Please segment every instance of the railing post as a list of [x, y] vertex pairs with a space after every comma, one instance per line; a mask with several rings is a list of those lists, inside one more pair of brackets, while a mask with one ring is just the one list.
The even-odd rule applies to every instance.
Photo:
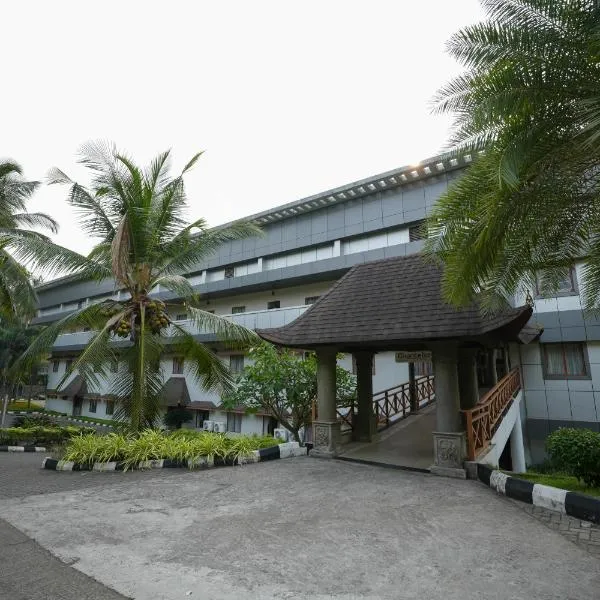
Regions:
[[385, 414], [386, 420], [386, 427], [389, 426], [389, 404], [388, 391], [386, 391], [384, 397]]
[[415, 376], [415, 366], [412, 362], [408, 364], [409, 376], [409, 388], [410, 408], [411, 412], [417, 414], [419, 407], [419, 402], [417, 390], [417, 386]]
[[467, 445], [467, 454], [470, 461], [475, 461], [475, 441], [473, 427], [472, 412], [467, 410], [466, 415], [466, 423]]

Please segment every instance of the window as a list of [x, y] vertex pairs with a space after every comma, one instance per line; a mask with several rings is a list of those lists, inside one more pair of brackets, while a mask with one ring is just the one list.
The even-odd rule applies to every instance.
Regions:
[[183, 374], [184, 370], [184, 359], [181, 357], [173, 357], [172, 369], [172, 373], [180, 375]]
[[89, 402], [89, 412], [92, 413], [96, 413], [97, 411], [97, 400], [95, 399], [90, 399]]
[[188, 317], [187, 313], [178, 313], [180, 314], [176, 314], [175, 321], [185, 321], [189, 318]]
[[558, 282], [558, 286], [555, 290], [553, 285], [551, 290], [545, 289], [550, 286], [544, 284], [541, 278], [538, 275], [536, 282], [536, 295], [540, 298], [545, 298], [559, 296], [577, 295], [578, 293], [576, 276], [574, 268], [571, 267], [566, 275]]
[[409, 227], [409, 241], [411, 242], [419, 240], [426, 239], [427, 237], [427, 233], [425, 221], [418, 221]]
[[241, 433], [242, 415], [238, 413], [228, 412], [227, 415], [227, 431], [230, 432]]
[[271, 301], [267, 303], [267, 309], [271, 310], [272, 309], [279, 309], [280, 307], [280, 301], [278, 300], [274, 300], [276, 301]]
[[310, 305], [316, 302], [320, 297], [318, 294], [317, 296], [313, 296], [305, 297], [305, 305]]
[[230, 371], [235, 374], [238, 374], [242, 372], [244, 368], [244, 355], [230, 355]]
[[195, 411], [195, 427], [198, 428], [202, 429], [203, 427], [204, 421], [209, 420], [209, 411]]
[[545, 379], [568, 379], [589, 378], [590, 374], [589, 363], [587, 355], [586, 347], [584, 343], [548, 343], [541, 345], [543, 357], [543, 370]]
[[234, 267], [226, 267], [224, 270], [224, 276], [226, 279], [229, 278], [233, 278], [234, 276]]
[[114, 414], [115, 402], [114, 400], [107, 400], [106, 403], [106, 415], [110, 415], [109, 416]]
[[67, 359], [65, 365], [65, 370], [67, 371], [71, 368], [73, 363], [73, 359]]
[[246, 307], [244, 306], [233, 306], [231, 310], [231, 313], [234, 314], [238, 314], [246, 312]]
[[56, 374], [59, 370], [60, 361], [58, 360], [54, 360], [52, 364], [52, 371]]
[[415, 373], [415, 377], [429, 376], [433, 374], [433, 367], [432, 362], [428, 361], [420, 361], [414, 363]]
[[110, 363], [110, 372], [115, 373], [119, 372], [118, 371], [119, 364], [117, 359], [113, 359]]

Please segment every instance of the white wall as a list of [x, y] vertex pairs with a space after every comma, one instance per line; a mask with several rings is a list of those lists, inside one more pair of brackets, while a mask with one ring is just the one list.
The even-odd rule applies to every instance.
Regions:
[[65, 413], [70, 416], [72, 414], [73, 406], [71, 400], [64, 400], [60, 398], [46, 398], [45, 409]]

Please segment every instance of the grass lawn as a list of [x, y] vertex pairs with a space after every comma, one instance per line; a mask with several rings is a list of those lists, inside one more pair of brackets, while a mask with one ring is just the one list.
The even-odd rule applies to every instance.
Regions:
[[17, 401], [8, 404], [7, 410], [13, 411], [22, 410], [27, 410], [28, 408], [33, 411], [34, 410], [38, 411], [43, 410], [43, 406], [38, 403], [31, 401], [29, 408], [27, 401]]
[[544, 474], [533, 472], [528, 472], [522, 474], [510, 473], [511, 476], [527, 480], [532, 482], [555, 487], [583, 494], [600, 497], [600, 488], [596, 487], [589, 488], [574, 477], [569, 475], [560, 473], [548, 474]]

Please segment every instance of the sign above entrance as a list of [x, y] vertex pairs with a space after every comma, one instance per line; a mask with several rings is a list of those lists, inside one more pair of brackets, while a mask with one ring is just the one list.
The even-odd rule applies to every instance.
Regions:
[[406, 351], [395, 352], [395, 361], [400, 363], [403, 362], [431, 362], [432, 358], [432, 353], [428, 351], [414, 351], [412, 352]]

